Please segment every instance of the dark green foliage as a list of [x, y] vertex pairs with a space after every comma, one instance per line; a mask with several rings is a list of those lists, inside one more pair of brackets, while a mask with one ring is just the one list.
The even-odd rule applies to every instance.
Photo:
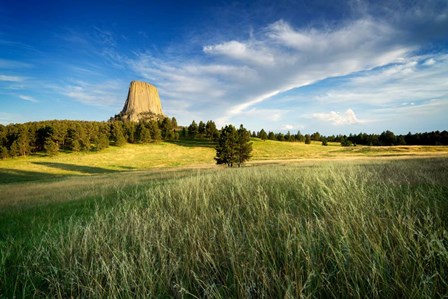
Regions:
[[221, 129], [220, 137], [218, 141], [218, 145], [216, 147], [216, 155], [215, 159], [217, 162], [217, 164], [225, 164], [231, 168], [235, 162], [236, 164], [237, 158], [237, 138], [238, 136], [235, 127], [231, 125], [228, 125]]
[[311, 138], [309, 134], [306, 134], [305, 137], [305, 144], [310, 144], [311, 142]]
[[219, 131], [216, 126], [215, 122], [211, 120], [208, 120], [205, 127], [205, 137], [210, 140], [217, 140], [217, 139], [219, 136]]
[[252, 150], [252, 144], [250, 141], [250, 133], [241, 125], [237, 131], [233, 125], [227, 125], [222, 129], [216, 148], [216, 155], [215, 159], [217, 162], [217, 164], [225, 164], [230, 167], [233, 167], [235, 164], [239, 166], [249, 159], [250, 159]]
[[328, 140], [326, 138], [322, 138], [322, 145], [324, 146], [328, 146]]
[[261, 140], [265, 140], [269, 137], [268, 136], [265, 130], [263, 129], [262, 128], [258, 134], [258, 136]]
[[3, 146], [0, 146], [0, 157], [1, 159], [5, 159], [9, 157], [8, 151], [7, 147]]
[[148, 129], [148, 124], [143, 122], [139, 122], [136, 128], [136, 141], [139, 143], [147, 143], [151, 142], [151, 135], [149, 127]]
[[136, 132], [136, 124], [133, 122], [123, 122], [123, 123], [125, 130], [125, 135], [127, 142], [131, 143], [135, 143], [136, 141], [136, 136], [135, 138]]
[[280, 132], [276, 134], [276, 140], [279, 141], [285, 141], [284, 134]]
[[381, 145], [389, 146], [396, 145], [397, 143], [397, 139], [394, 133], [388, 130], [384, 132], [379, 136], [379, 141]]
[[321, 141], [321, 136], [319, 132], [314, 132], [316, 133], [311, 134], [311, 140], [317, 141]]
[[343, 137], [341, 140], [341, 146], [348, 147], [346, 146], [351, 146], [354, 144], [347, 138]]
[[276, 137], [274, 132], [270, 131], [268, 134], [268, 139], [271, 140], [276, 140]]
[[49, 156], [53, 156], [58, 154], [59, 148], [59, 147], [58, 143], [54, 141], [51, 137], [49, 137], [45, 140], [44, 147], [45, 151]]
[[17, 140], [15, 140], [12, 144], [9, 151], [9, 155], [12, 157], [16, 157], [20, 155], [20, 150]]
[[161, 130], [160, 130], [157, 122], [155, 121], [151, 121], [150, 124], [149, 128], [150, 130], [150, 134], [153, 141], [157, 142], [161, 140], [162, 138], [161, 134]]
[[123, 133], [122, 122], [116, 121], [114, 121], [111, 126], [112, 126], [111, 131], [111, 139], [114, 143], [115, 146], [121, 146], [125, 144], [126, 142], [126, 140]]
[[101, 150], [109, 147], [109, 139], [105, 133], [100, 133], [96, 140], [95, 141], [96, 146], [96, 150], [99, 151]]
[[206, 124], [202, 121], [200, 121], [198, 127], [198, 134], [201, 136], [199, 137], [204, 137], [206, 133]]
[[252, 146], [252, 142], [250, 142], [250, 132], [245, 129], [241, 123], [240, 127], [237, 132], [238, 137], [237, 141], [237, 165], [239, 166], [251, 158]]
[[199, 129], [198, 130], [198, 126], [197, 123], [193, 120], [189, 127], [188, 128], [188, 136], [189, 138], [193, 138], [193, 139], [197, 137]]
[[174, 128], [172, 121], [168, 118], [164, 118], [161, 122], [160, 126], [161, 132], [161, 137], [165, 140], [173, 140], [177, 139], [175, 137], [176, 135], [174, 130], [175, 126]]

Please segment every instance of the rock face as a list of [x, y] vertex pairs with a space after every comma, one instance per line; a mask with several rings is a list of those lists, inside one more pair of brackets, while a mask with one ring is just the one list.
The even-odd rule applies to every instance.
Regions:
[[130, 84], [128, 95], [123, 109], [120, 114], [120, 118], [125, 121], [132, 121], [137, 122], [143, 120], [148, 120], [157, 119], [165, 117], [162, 110], [161, 103], [158, 92], [157, 88], [149, 83], [137, 81], [132, 81]]

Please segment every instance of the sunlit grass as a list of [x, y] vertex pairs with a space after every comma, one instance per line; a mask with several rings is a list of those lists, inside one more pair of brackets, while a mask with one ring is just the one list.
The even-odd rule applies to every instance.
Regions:
[[[7, 183], [25, 181], [40, 181], [46, 179], [53, 179], [69, 175], [87, 175], [150, 169], [189, 167], [210, 167], [214, 165], [215, 151], [212, 144], [205, 142], [197, 142], [182, 141], [173, 143], [163, 142], [142, 145], [128, 144], [122, 147], [111, 147], [100, 152], [78, 153], [61, 153], [53, 158], [43, 155], [38, 155], [0, 160], [0, 183]], [[336, 143], [331, 143], [327, 146], [322, 146], [320, 142], [314, 141], [309, 145], [302, 143], [294, 142], [262, 141], [257, 138], [253, 138], [253, 153], [252, 162], [318, 159], [336, 159], [365, 158], [389, 156], [448, 156], [448, 146], [410, 146], [388, 147], [364, 147], [360, 146], [344, 148]]]
[[289, 298], [307, 297], [340, 298], [427, 298], [442, 297], [448, 293], [448, 202], [448, 163], [446, 159], [425, 159], [427, 160], [380, 161], [368, 163], [343, 162], [249, 167], [240, 169], [198, 170], [166, 175], [154, 174], [134, 184], [119, 185], [111, 179], [103, 182], [108, 188], [85, 202], [87, 206], [67, 207], [62, 219], [52, 209], [60, 204], [48, 206], [50, 222], [37, 218], [33, 229], [4, 235], [0, 242], [0, 293], [7, 297], [81, 297], [110, 298], [136, 297]]

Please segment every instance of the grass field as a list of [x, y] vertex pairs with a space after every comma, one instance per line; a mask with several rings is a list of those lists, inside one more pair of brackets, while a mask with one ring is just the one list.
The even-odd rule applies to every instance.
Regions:
[[260, 298], [335, 297], [379, 298], [402, 297], [442, 297], [448, 294], [448, 170], [447, 148], [442, 147], [342, 148], [338, 146], [309, 145], [255, 140], [252, 167], [230, 169], [213, 166], [214, 149], [207, 143], [165, 143], [146, 145], [128, 145], [123, 148], [110, 148], [100, 153], [62, 154], [53, 158], [36, 156], [0, 161], [0, 297], [53, 297], [137, 298], [160, 297]]
[[[214, 159], [215, 151], [212, 143], [204, 141], [180, 141], [171, 143], [163, 142], [146, 145], [128, 144], [122, 147], [111, 147], [101, 152], [77, 153], [62, 153], [55, 157], [50, 157], [43, 155], [36, 155], [4, 160], [0, 160], [0, 184], [33, 181], [51, 180], [65, 177], [69, 175], [79, 176], [116, 173], [136, 170], [159, 169], [186, 167], [213, 167], [215, 163]], [[300, 161], [312, 159], [359, 159], [375, 157], [427, 157], [448, 156], [448, 146], [407, 146], [385, 147], [365, 147], [361, 146], [345, 148], [336, 143], [329, 146], [322, 146], [318, 141], [306, 146], [304, 143], [289, 142], [263, 141], [256, 138], [253, 141], [253, 156], [250, 163], [262, 163], [270, 161]]]

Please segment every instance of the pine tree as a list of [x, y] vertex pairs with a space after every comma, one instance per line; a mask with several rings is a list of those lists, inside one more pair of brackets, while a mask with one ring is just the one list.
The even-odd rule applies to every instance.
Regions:
[[16, 140], [18, 147], [18, 152], [20, 156], [25, 156], [30, 153], [31, 149], [30, 146], [30, 142], [28, 134], [28, 130], [26, 126], [22, 125], [19, 129], [19, 133], [17, 141]]
[[107, 135], [108, 134], [103, 133], [99, 133], [98, 140], [97, 138], [96, 144], [96, 148], [99, 152], [101, 150], [109, 147], [109, 139]]
[[198, 127], [198, 134], [201, 136], [199, 137], [204, 137], [206, 132], [206, 124], [202, 121], [200, 121]]
[[137, 125], [136, 130], [136, 141], [139, 143], [148, 143], [151, 141], [151, 137], [149, 128], [147, 127], [145, 123], [141, 122]]
[[215, 159], [217, 162], [217, 164], [225, 164], [230, 167], [233, 167], [234, 164], [241, 166], [241, 164], [250, 159], [252, 150], [252, 144], [250, 141], [250, 133], [241, 125], [237, 131], [233, 125], [228, 125], [222, 129], [216, 148], [216, 155]]
[[0, 146], [0, 155], [1, 159], [5, 159], [8, 158], [9, 154], [8, 156], [8, 151], [7, 147], [3, 146]]
[[188, 128], [188, 136], [193, 139], [196, 138], [196, 137], [198, 133], [198, 126], [194, 120], [193, 120], [189, 127]]
[[151, 121], [150, 128], [150, 136], [151, 136], [153, 141], [157, 142], [161, 140], [162, 139], [161, 134], [160, 128], [159, 127], [156, 121]]
[[260, 129], [262, 130], [258, 133], [258, 137], [262, 140], [264, 141], [265, 140], [269, 137], [268, 136], [265, 130], [264, 129]]
[[126, 140], [124, 136], [122, 127], [122, 123], [118, 121], [116, 121], [112, 123], [111, 138], [115, 145], [117, 146], [121, 146], [125, 144], [126, 142]]
[[231, 168], [237, 161], [237, 140], [238, 136], [235, 127], [231, 125], [226, 125], [221, 131], [220, 137], [217, 144], [216, 149], [216, 155], [215, 159], [217, 162], [217, 164], [225, 164]]
[[311, 139], [309, 134], [306, 134], [305, 137], [305, 144], [310, 144], [311, 143]]
[[205, 135], [206, 138], [211, 140], [215, 140], [218, 138], [219, 134], [219, 132], [217, 128], [216, 129], [216, 124], [211, 120], [210, 120], [206, 122]]
[[57, 155], [59, 151], [59, 147], [58, 143], [54, 141], [51, 137], [49, 137], [45, 140], [44, 147], [44, 148], [48, 155], [51, 156]]
[[238, 156], [237, 161], [238, 167], [240, 167], [242, 163], [243, 163], [251, 158], [252, 147], [252, 143], [250, 141], [250, 132], [246, 130], [243, 126], [244, 125], [240, 125], [240, 127], [237, 132], [238, 136], [238, 141], [237, 152]]

